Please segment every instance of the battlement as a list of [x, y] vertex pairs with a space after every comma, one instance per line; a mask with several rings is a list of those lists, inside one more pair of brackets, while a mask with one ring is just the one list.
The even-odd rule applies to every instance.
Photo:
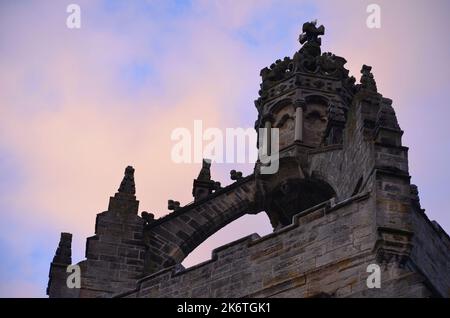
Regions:
[[[376, 237], [370, 237], [370, 229], [360, 231], [349, 241], [343, 237], [351, 234], [351, 226], [359, 226], [364, 224], [364, 208], [358, 209], [358, 205], [367, 204], [369, 195], [365, 193], [340, 203], [326, 202], [293, 216], [292, 224], [265, 236], [261, 237], [257, 234], [250, 235], [215, 249], [210, 260], [186, 269], [181, 269], [177, 266], [170, 267], [137, 281], [137, 289], [117, 296], [122, 297], [154, 297], [158, 296], [169, 297], [266, 297], [287, 293], [293, 288], [304, 288], [306, 298], [325, 291], [305, 286], [307, 275], [324, 267], [331, 266], [329, 262], [340, 264], [341, 260], [330, 255], [342, 251], [341, 258], [349, 257], [344, 251], [355, 252], [365, 257], [375, 244]], [[332, 227], [338, 221], [340, 228], [335, 230], [337, 237], [327, 235], [327, 226]], [[348, 214], [340, 219], [332, 214], [340, 210], [346, 206]], [[351, 218], [361, 221], [350, 226], [345, 224]], [[330, 289], [329, 294], [333, 295], [338, 291]], [[359, 209], [362, 215], [357, 215]]]

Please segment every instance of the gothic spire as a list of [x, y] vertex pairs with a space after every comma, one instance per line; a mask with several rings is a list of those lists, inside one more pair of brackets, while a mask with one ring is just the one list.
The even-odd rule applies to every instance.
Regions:
[[211, 164], [211, 160], [207, 159], [203, 159], [202, 163], [202, 167], [197, 179], [199, 181], [210, 181], [211, 179], [210, 168]]
[[127, 166], [124, 173], [124, 177], [122, 181], [118, 190], [119, 193], [129, 194], [134, 195], [135, 193], [134, 170], [135, 171], [133, 167], [131, 166]]
[[220, 189], [220, 182], [216, 182], [211, 179], [211, 174], [210, 170], [211, 164], [211, 159], [203, 159], [202, 167], [198, 176], [193, 182], [193, 188], [192, 193], [194, 197], [195, 201], [206, 197], [214, 191]]

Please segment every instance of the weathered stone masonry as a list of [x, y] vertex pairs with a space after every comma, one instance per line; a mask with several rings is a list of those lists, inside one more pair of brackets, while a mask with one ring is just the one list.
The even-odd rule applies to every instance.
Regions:
[[[48, 292], [49, 297], [450, 297], [450, 238], [437, 223], [428, 219], [420, 205], [417, 187], [411, 184], [408, 167], [407, 148], [401, 144], [402, 131], [399, 127], [391, 101], [379, 94], [370, 66], [362, 66], [360, 84], [347, 74], [344, 58], [321, 52], [321, 37], [326, 29], [307, 22], [300, 37], [301, 49], [291, 58], [287, 57], [261, 70], [262, 84], [255, 104], [259, 114], [254, 128], [278, 128], [280, 132], [279, 171], [271, 175], [261, 174], [261, 162], [256, 163], [253, 175], [245, 176], [235, 171], [230, 172], [233, 183], [225, 187], [211, 179], [209, 162], [205, 161], [198, 177], [193, 183], [193, 203], [183, 206], [178, 202], [169, 199], [170, 213], [158, 219], [145, 211], [138, 217], [138, 202], [135, 196], [134, 169], [127, 166], [124, 178], [115, 196], [110, 198], [108, 210], [97, 215], [95, 234], [86, 241], [86, 260], [81, 262], [81, 289], [69, 289], [66, 285], [66, 267], [71, 264], [71, 235], [64, 232], [50, 268]], [[266, 212], [275, 232], [262, 238], [255, 234], [215, 249], [210, 260], [185, 270], [181, 264], [184, 258], [205, 240], [226, 225], [244, 215]], [[378, 264], [381, 269], [381, 289], [369, 289], [366, 284], [369, 264]]]

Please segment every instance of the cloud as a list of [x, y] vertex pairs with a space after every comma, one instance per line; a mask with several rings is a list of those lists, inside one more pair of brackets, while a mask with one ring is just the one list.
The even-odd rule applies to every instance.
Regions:
[[[27, 28], [17, 26], [14, 34], [26, 40], [13, 48], [20, 56], [26, 48], [38, 55], [39, 59], [22, 59], [3, 60], [6, 70], [0, 81], [8, 87], [2, 99], [7, 107], [2, 109], [3, 146], [17, 154], [27, 177], [14, 205], [21, 209], [35, 204], [52, 221], [59, 223], [64, 220], [77, 223], [87, 222], [83, 217], [103, 207], [107, 195], [112, 194], [120, 180], [123, 168], [129, 163], [137, 166], [138, 188], [153, 194], [142, 196], [146, 205], [163, 210], [163, 193], [189, 193], [185, 180], [190, 183], [199, 166], [174, 166], [169, 157], [171, 145], [170, 132], [177, 127], [190, 127], [195, 119], [202, 119], [207, 126], [224, 127], [230, 124], [229, 106], [243, 90], [239, 85], [246, 77], [239, 74], [245, 67], [230, 68], [223, 61], [239, 61], [243, 56], [232, 44], [231, 40], [213, 28], [207, 29], [198, 22], [185, 25], [186, 33], [192, 32], [187, 38], [180, 38], [175, 32], [167, 41], [164, 55], [160, 55], [149, 61], [156, 70], [160, 84], [154, 87], [154, 79], [145, 80], [136, 93], [139, 97], [127, 96], [127, 83], [120, 78], [124, 65], [141, 58], [140, 45], [143, 34], [137, 30], [125, 40], [113, 33], [93, 31], [85, 36], [77, 35], [71, 40], [67, 30], [59, 31], [32, 39]], [[35, 88], [31, 94], [19, 94], [30, 85]], [[18, 79], [12, 83], [9, 79], [10, 74]], [[164, 184], [156, 184], [153, 180], [164, 180]], [[43, 40], [51, 41], [43, 46]]]
[[[208, 27], [205, 21], [189, 18], [157, 24], [136, 13], [137, 8], [129, 7], [129, 13], [140, 18], [132, 22], [112, 10], [108, 16], [89, 12], [99, 4], [80, 3], [83, 17], [96, 16], [97, 21], [82, 23], [82, 30], [67, 30], [63, 24], [64, 8], [50, 3], [43, 3], [26, 6], [12, 6], [2, 36], [14, 45], [2, 46], [3, 55], [0, 64], [4, 71], [0, 76], [0, 84], [7, 89], [1, 91], [1, 143], [3, 153], [14, 154], [16, 173], [24, 177], [14, 181], [13, 172], [9, 182], [16, 185], [15, 190], [0, 194], [2, 206], [7, 206], [13, 227], [14, 237], [24, 235], [28, 231], [39, 237], [43, 235], [43, 224], [53, 232], [66, 231], [74, 232], [74, 259], [82, 257], [85, 237], [92, 234], [96, 214], [106, 209], [109, 196], [115, 192], [123, 175], [123, 168], [130, 163], [136, 167], [137, 194], [141, 204], [141, 210], [149, 210], [159, 216], [167, 213], [167, 199], [173, 198], [185, 203], [191, 201], [192, 180], [199, 171], [200, 165], [177, 165], [171, 162], [170, 151], [173, 143], [170, 139], [171, 130], [178, 127], [192, 127], [194, 119], [202, 119], [206, 128], [231, 126], [234, 115], [232, 105], [245, 90], [245, 80], [251, 76], [245, 64], [249, 58], [236, 41], [217, 27]], [[22, 264], [30, 258], [30, 240], [11, 241], [4, 237], [5, 251], [15, 253], [14, 260]], [[24, 285], [25, 267], [16, 274], [16, 281], [9, 280], [4, 286], [16, 290]], [[57, 233], [53, 238], [53, 247], [44, 246], [48, 250], [40, 261], [48, 264], [57, 243]], [[39, 282], [45, 281], [48, 273], [40, 267], [31, 270], [42, 275]], [[163, 30], [164, 38], [152, 27], [159, 29], [171, 26], [175, 31]], [[34, 295], [35, 289], [23, 289], [23, 295]], [[115, 23], [124, 24], [124, 30], [114, 28]], [[147, 72], [141, 73], [142, 65], [148, 65]], [[229, 61], [234, 61], [235, 67], [229, 68]], [[12, 266], [2, 263], [6, 270]], [[40, 285], [42, 294], [46, 287]]]

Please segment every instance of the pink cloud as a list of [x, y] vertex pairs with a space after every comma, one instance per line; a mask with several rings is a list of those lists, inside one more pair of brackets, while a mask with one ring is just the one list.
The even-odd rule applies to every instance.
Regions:
[[[86, 236], [92, 235], [96, 214], [106, 209], [109, 196], [114, 194], [121, 180], [124, 167], [131, 163], [136, 169], [137, 195], [141, 202], [140, 210], [147, 210], [161, 216], [167, 213], [167, 199], [174, 198], [185, 204], [192, 200], [191, 194], [192, 180], [199, 172], [200, 164], [180, 165], [172, 162], [170, 156], [173, 143], [170, 139], [171, 131], [178, 127], [191, 128], [195, 119], [202, 119], [205, 127], [233, 127], [233, 119], [240, 111], [232, 105], [246, 89], [246, 80], [255, 75], [248, 71], [252, 66], [249, 56], [236, 41], [215, 27], [210, 27], [204, 20], [182, 21], [185, 38], [175, 34], [162, 43], [165, 54], [157, 54], [141, 43], [150, 27], [141, 21], [130, 27], [133, 32], [125, 37], [103, 30], [95, 29], [74, 34], [64, 28], [53, 29], [53, 23], [59, 23], [53, 15], [46, 21], [37, 21], [30, 8], [14, 14], [23, 18], [13, 21], [16, 40], [8, 58], [0, 61], [4, 71], [0, 76], [2, 105], [0, 122], [2, 131], [0, 141], [7, 150], [15, 153], [26, 177], [18, 192], [1, 200], [18, 210], [28, 211], [28, 218], [21, 220], [22, 225], [34, 228], [36, 220], [60, 231], [71, 231], [75, 233], [74, 241], [76, 246], [81, 247]], [[160, 82], [156, 89], [149, 81], [144, 83], [136, 96], [128, 96], [119, 77], [121, 66], [137, 59], [146, 59], [156, 66]], [[30, 20], [35, 23], [39, 37], [34, 37], [20, 20]]]

